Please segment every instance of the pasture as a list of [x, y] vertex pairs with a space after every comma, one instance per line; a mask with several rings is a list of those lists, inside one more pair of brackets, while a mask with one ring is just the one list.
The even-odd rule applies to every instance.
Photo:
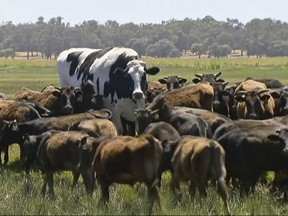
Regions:
[[[46, 215], [101, 215], [105, 214], [112, 215], [136, 215], [145, 214], [147, 210], [146, 200], [146, 188], [141, 186], [135, 191], [131, 187], [115, 185], [111, 189], [111, 201], [107, 210], [97, 203], [101, 194], [98, 188], [91, 197], [87, 196], [81, 178], [78, 186], [73, 190], [71, 189], [72, 181], [72, 175], [68, 172], [61, 172], [55, 176], [55, 191], [56, 197], [52, 199], [47, 197], [43, 198], [40, 193], [42, 181], [41, 174], [37, 166], [33, 166], [32, 179], [26, 180], [19, 161], [18, 145], [13, 145], [9, 147], [10, 155], [10, 161], [7, 167], [1, 167], [0, 176], [1, 191], [0, 196], [0, 202], [1, 214], [6, 215], [10, 214], [31, 215], [39, 214]], [[288, 58], [259, 58], [198, 59], [192, 58], [170, 59], [162, 59], [146, 58], [147, 66], [157, 66], [162, 70], [158, 75], [148, 77], [149, 80], [157, 80], [165, 76], [174, 75], [185, 77], [190, 83], [195, 73], [213, 73], [222, 72], [221, 78], [232, 83], [243, 80], [248, 76], [258, 78], [275, 78], [280, 80], [283, 84], [288, 85]], [[56, 63], [54, 60], [22, 60], [0, 59], [0, 92], [5, 93], [9, 98], [13, 98], [16, 92], [23, 87], [39, 90], [48, 85], [59, 85]], [[156, 207], [153, 214], [174, 215], [220, 215], [225, 213], [222, 201], [211, 185], [208, 191], [208, 197], [200, 202], [191, 203], [187, 185], [182, 185], [182, 202], [174, 206], [171, 201], [172, 197], [169, 188], [170, 173], [165, 173], [164, 182], [160, 191], [163, 213]], [[256, 193], [248, 197], [240, 197], [238, 191], [231, 191], [230, 208], [233, 215], [279, 215], [288, 214], [288, 204], [281, 202], [282, 194], [269, 192], [269, 186], [258, 183]]]

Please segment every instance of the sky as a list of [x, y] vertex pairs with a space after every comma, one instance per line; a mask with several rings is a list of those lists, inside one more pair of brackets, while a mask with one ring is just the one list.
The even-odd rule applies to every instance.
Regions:
[[280, 20], [283, 22], [288, 22], [288, 0], [139, 0], [49, 0], [0, 0], [0, 24], [6, 23], [11, 20], [13, 24], [28, 23], [36, 23], [40, 16], [44, 17], [44, 22], [48, 22], [51, 18], [61, 16], [64, 23], [70, 23], [71, 27], [76, 24], [80, 24], [84, 21], [95, 20], [101, 24], [105, 24], [106, 21], [111, 20], [118, 22], [119, 24], [123, 24], [131, 22], [135, 24], [159, 23], [173, 19], [182, 20], [186, 18], [195, 19], [201, 19], [208, 15], [219, 21], [226, 21], [227, 18], [234, 19], [238, 19], [241, 23], [245, 24], [255, 18], [270, 18], [274, 20]]

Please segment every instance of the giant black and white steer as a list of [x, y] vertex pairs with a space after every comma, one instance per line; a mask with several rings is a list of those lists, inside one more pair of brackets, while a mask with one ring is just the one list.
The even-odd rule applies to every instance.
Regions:
[[146, 63], [140, 59], [139, 55], [133, 49], [120, 47], [111, 47], [103, 49], [73, 48], [64, 51], [59, 54], [57, 61], [58, 65], [58, 69], [61, 86], [72, 86], [79, 87], [88, 80], [93, 81], [96, 95], [103, 97], [103, 107], [112, 111], [112, 120], [115, 124], [120, 134], [122, 134], [123, 128], [121, 124], [121, 117], [128, 121], [135, 122], [136, 118], [135, 114], [135, 109], [144, 108], [145, 102], [144, 102], [147, 84], [146, 74], [155, 75], [161, 70], [158, 67], [146, 68]]

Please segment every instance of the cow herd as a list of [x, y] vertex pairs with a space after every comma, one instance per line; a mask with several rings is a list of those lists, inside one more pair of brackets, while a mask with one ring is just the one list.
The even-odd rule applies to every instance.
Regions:
[[[102, 49], [74, 48], [61, 52], [57, 60], [58, 71], [61, 86], [46, 86], [40, 92], [24, 87], [15, 94], [15, 98], [10, 99], [0, 93], [0, 150], [5, 153], [4, 164], [9, 162], [8, 146], [14, 143], [20, 144], [20, 157], [25, 173], [29, 176], [31, 167], [36, 160], [40, 165], [43, 176], [42, 194], [46, 195], [48, 186], [48, 194], [54, 195], [53, 176], [56, 171], [63, 170], [72, 171], [74, 187], [81, 175], [88, 194], [92, 194], [96, 185], [100, 186], [102, 202], [107, 206], [109, 199], [109, 187], [114, 183], [133, 185], [137, 182], [144, 183], [147, 187], [148, 196], [150, 203], [149, 213], [152, 213], [153, 203], [157, 202], [161, 208], [160, 200], [161, 176], [164, 171], [171, 171], [170, 186], [174, 202], [181, 202], [180, 184], [184, 181], [189, 183], [189, 192], [193, 200], [197, 191], [200, 197], [207, 197], [207, 187], [215, 187], [225, 206], [226, 212], [230, 213], [229, 203], [230, 189], [239, 189], [240, 194], [254, 193], [256, 184], [266, 171], [275, 171], [274, 187], [285, 186], [286, 179], [281, 179], [279, 173], [288, 172], [288, 88], [276, 80], [251, 78], [232, 84], [220, 78], [222, 72], [207, 74], [196, 74], [190, 84], [187, 79], [179, 76], [167, 76], [152, 82], [148, 82], [146, 75], [155, 75], [161, 70], [157, 67], [147, 68], [146, 64], [133, 49], [120, 47], [111, 47]], [[281, 187], [286, 197], [285, 187]]]

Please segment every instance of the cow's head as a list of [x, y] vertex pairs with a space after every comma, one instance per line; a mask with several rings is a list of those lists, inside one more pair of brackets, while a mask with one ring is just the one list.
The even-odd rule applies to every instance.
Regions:
[[150, 109], [137, 109], [136, 111], [135, 109], [136, 121], [136, 127], [138, 132], [141, 133], [142, 133], [149, 124], [158, 120], [159, 118], [159, 111], [158, 109], [153, 111]]
[[215, 74], [195, 74], [196, 78], [195, 78], [191, 81], [196, 84], [196, 83], [201, 82], [207, 82], [212, 83], [217, 81], [218, 82], [224, 82], [224, 80], [222, 79], [218, 79], [218, 78], [222, 73], [223, 72], [219, 72]]
[[288, 128], [286, 127], [282, 127], [284, 128], [280, 128], [275, 131], [275, 134], [269, 134], [267, 138], [272, 141], [279, 142], [280, 142], [281, 146], [283, 147], [282, 154], [286, 158], [288, 158]]
[[123, 71], [123, 69], [117, 68], [114, 72], [115, 75], [113, 83], [113, 87], [117, 94], [118, 98], [125, 97], [132, 97], [132, 99], [136, 101], [144, 99], [147, 88], [147, 83], [146, 74], [153, 75], [157, 74], [160, 70], [158, 67], [154, 67], [147, 69], [146, 67], [146, 63], [140, 60], [132, 60], [127, 63], [127, 67]]
[[175, 89], [180, 88], [187, 82], [187, 79], [179, 76], [167, 76], [169, 77], [165, 77], [158, 80], [161, 84], [165, 84], [167, 86], [167, 90], [171, 90]]
[[210, 84], [212, 86], [214, 91], [213, 104], [213, 111], [219, 113], [229, 116], [229, 97], [228, 93], [225, 89], [226, 85], [227, 87], [228, 82], [215, 82]]
[[[275, 104], [277, 108], [276, 107], [277, 114], [281, 116], [286, 115], [288, 115], [288, 87], [282, 87], [284, 88], [274, 89], [270, 91], [270, 92], [273, 98], [274, 98]], [[277, 102], [277, 106], [276, 104]]]
[[244, 91], [240, 91], [236, 93], [235, 94], [234, 99], [238, 102], [244, 102], [245, 104], [244, 109], [245, 107], [245, 115], [244, 117], [248, 119], [263, 119], [263, 116], [265, 112], [265, 106], [267, 102], [271, 96], [268, 89], [260, 89], [262, 90]]

